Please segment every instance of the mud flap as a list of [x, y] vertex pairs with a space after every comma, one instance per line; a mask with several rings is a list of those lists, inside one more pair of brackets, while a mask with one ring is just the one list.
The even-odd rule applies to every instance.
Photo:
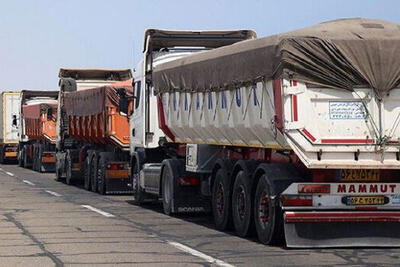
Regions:
[[186, 213], [207, 212], [211, 212], [211, 205], [210, 198], [202, 195], [199, 187], [191, 187], [185, 188], [175, 184], [173, 200], [172, 201], [172, 213]]
[[285, 223], [284, 227], [286, 243], [287, 247], [296, 248], [329, 247], [400, 247], [400, 222], [317, 222], [298, 222], [294, 223]]
[[131, 184], [130, 179], [131, 178], [115, 178], [109, 179], [111, 178], [107, 178], [105, 179], [106, 183], [106, 193], [109, 194], [129, 194], [133, 193]]

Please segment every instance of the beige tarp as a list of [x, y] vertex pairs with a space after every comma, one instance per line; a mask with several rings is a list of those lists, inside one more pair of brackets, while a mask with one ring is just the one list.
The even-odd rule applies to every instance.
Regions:
[[344, 19], [324, 23], [291, 32], [253, 40], [248, 40], [224, 47], [196, 54], [157, 66], [153, 73], [153, 82], [156, 94], [172, 90], [189, 91], [198, 91], [217, 90], [224, 87], [234, 87], [263, 79], [270, 79], [284, 76], [322, 86], [352, 90], [354, 86], [365, 85], [372, 87], [381, 96], [400, 84], [400, 25], [395, 23], [371, 19]]

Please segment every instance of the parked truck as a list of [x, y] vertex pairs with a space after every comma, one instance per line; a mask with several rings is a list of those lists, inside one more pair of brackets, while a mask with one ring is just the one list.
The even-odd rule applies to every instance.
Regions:
[[[152, 197], [162, 197], [165, 214], [206, 209], [202, 199], [209, 197], [216, 227], [222, 231], [232, 225], [239, 236], [247, 236], [255, 229], [259, 240], [266, 244], [273, 244], [285, 237], [288, 247], [359, 246], [398, 246], [400, 235], [400, 154], [399, 150], [400, 130], [398, 126], [400, 119], [400, 25], [379, 20], [361, 19], [347, 19], [324, 23], [303, 29], [263, 38], [245, 41], [180, 58], [172, 58], [173, 54], [160, 54], [164, 50], [160, 44], [155, 50], [151, 47], [152, 35], [146, 35], [145, 57], [134, 73], [134, 110], [130, 117], [131, 137], [131, 172], [135, 202], [140, 203]], [[120, 99], [120, 110], [130, 115], [127, 103], [130, 98]]]
[[2, 113], [0, 116], [0, 163], [13, 162], [17, 160], [18, 140], [18, 132], [20, 117], [19, 113], [20, 101], [20, 92], [13, 92], [2, 92], [0, 102], [0, 109]]
[[43, 172], [55, 172], [55, 139], [57, 114], [58, 96], [58, 91], [23, 90], [21, 93], [21, 103], [19, 107], [21, 119], [20, 120], [19, 135], [18, 158], [18, 163], [20, 167], [31, 168], [36, 171]]
[[56, 157], [56, 180], [65, 178], [67, 184], [77, 181], [83, 181], [85, 189], [103, 194], [110, 193], [131, 193], [131, 183], [129, 177], [129, 122], [126, 117], [120, 114], [118, 108], [120, 93], [121, 89], [127, 97], [132, 96], [132, 74], [130, 70], [102, 70], [80, 69], [61, 69], [59, 73], [60, 87], [57, 128]]

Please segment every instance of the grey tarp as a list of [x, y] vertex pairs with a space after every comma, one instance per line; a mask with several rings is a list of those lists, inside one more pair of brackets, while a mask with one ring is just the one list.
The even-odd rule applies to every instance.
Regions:
[[105, 111], [107, 107], [118, 107], [119, 101], [119, 96], [116, 91], [120, 88], [124, 88], [128, 97], [132, 96], [133, 89], [132, 88], [132, 79], [129, 80], [120, 82], [113, 83], [115, 84], [94, 88], [85, 90], [70, 92], [64, 92], [64, 104], [67, 114], [67, 115], [82, 116], [86, 116], [99, 114], [104, 111]]
[[352, 90], [354, 86], [363, 85], [371, 86], [381, 96], [400, 84], [400, 25], [395, 23], [372, 19], [345, 19], [327, 22], [290, 32], [253, 40], [247, 40], [231, 45], [199, 53], [157, 66], [153, 72], [153, 82], [156, 94], [172, 90], [189, 91], [198, 91], [217, 90], [224, 87], [233, 87], [253, 82], [262, 79], [268, 79], [280, 77], [287, 75], [295, 79], [322, 86]]

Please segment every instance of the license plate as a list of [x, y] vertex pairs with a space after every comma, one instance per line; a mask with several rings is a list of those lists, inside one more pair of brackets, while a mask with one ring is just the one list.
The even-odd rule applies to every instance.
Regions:
[[344, 201], [343, 202], [347, 205], [382, 205], [387, 203], [386, 198], [383, 196], [346, 196], [348, 197], [344, 197]]
[[340, 181], [348, 181], [353, 182], [357, 181], [364, 182], [375, 182], [380, 180], [380, 172], [379, 170], [371, 169], [342, 169], [344, 170], [340, 170]]

